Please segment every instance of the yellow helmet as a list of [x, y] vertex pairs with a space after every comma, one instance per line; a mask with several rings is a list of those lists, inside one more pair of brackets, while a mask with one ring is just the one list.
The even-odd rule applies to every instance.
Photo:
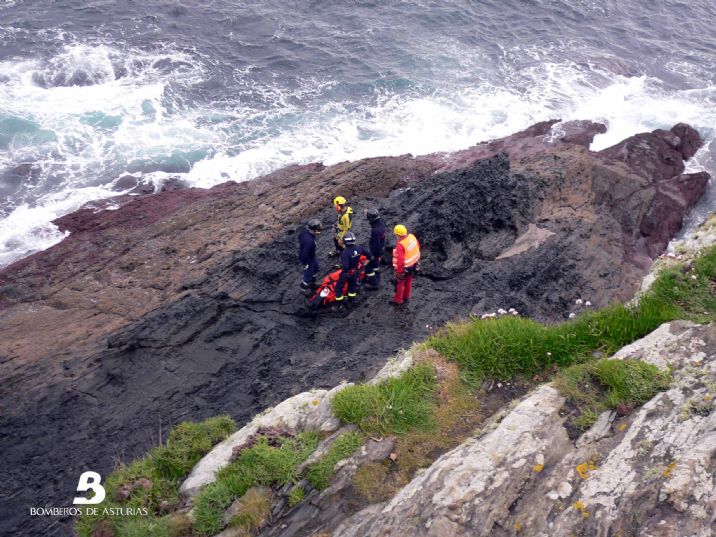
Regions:
[[341, 196], [338, 196], [334, 198], [333, 203], [335, 205], [345, 205], [347, 202], [346, 198], [345, 198]]
[[400, 224], [399, 224], [394, 227], [394, 234], [400, 236], [405, 236], [408, 234], [407, 229], [404, 225]]

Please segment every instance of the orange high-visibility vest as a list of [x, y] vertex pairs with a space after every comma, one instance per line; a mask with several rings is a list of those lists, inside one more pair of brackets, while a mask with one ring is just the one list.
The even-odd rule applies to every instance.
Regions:
[[[397, 243], [403, 246], [405, 253], [404, 262], [404, 266], [406, 269], [416, 265], [420, 258], [420, 249], [419, 244], [416, 238], [413, 234], [409, 234]], [[393, 251], [393, 267], [397, 269], [397, 244]]]

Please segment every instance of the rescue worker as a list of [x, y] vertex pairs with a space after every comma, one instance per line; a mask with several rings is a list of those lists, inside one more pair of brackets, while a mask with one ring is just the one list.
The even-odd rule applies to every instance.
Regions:
[[394, 226], [394, 233], [396, 236], [396, 245], [393, 251], [392, 258], [396, 281], [396, 287], [392, 302], [397, 305], [401, 305], [405, 301], [409, 300], [411, 292], [413, 276], [420, 258], [420, 246], [416, 238], [413, 234], [408, 234], [406, 227], [401, 224]]
[[372, 290], [377, 290], [380, 283], [380, 265], [385, 252], [386, 238], [386, 226], [377, 208], [372, 208], [367, 211], [366, 215], [371, 227], [371, 232], [369, 248], [373, 258], [367, 265], [365, 271], [366, 280], [365, 281], [365, 288]]
[[348, 206], [346, 198], [338, 196], [334, 198], [333, 203], [334, 207], [338, 214], [337, 222], [334, 226], [335, 234], [334, 241], [335, 251], [330, 253], [329, 256], [334, 257], [339, 256], [344, 248], [344, 236], [350, 231], [352, 223], [352, 216], [353, 212], [352, 208]]
[[347, 296], [351, 298], [355, 297], [357, 293], [358, 280], [359, 272], [358, 268], [361, 256], [365, 256], [369, 261], [373, 259], [372, 254], [360, 245], [356, 246], [356, 240], [355, 236], [351, 231], [344, 235], [343, 239], [345, 246], [340, 255], [341, 272], [335, 288], [335, 297], [336, 301], [340, 302], [344, 299], [343, 290], [347, 281], [348, 285], [348, 291]]
[[299, 235], [299, 260], [304, 269], [303, 278], [300, 285], [302, 290], [310, 290], [318, 287], [314, 280], [320, 268], [316, 255], [316, 235], [321, 233], [322, 226], [319, 220], [315, 218], [308, 221], [306, 228], [303, 229]]

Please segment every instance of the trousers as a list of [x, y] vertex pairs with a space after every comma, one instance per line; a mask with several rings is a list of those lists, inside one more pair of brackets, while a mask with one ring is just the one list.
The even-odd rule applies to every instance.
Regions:
[[320, 269], [319, 265], [318, 260], [314, 258], [312, 262], [306, 265], [303, 274], [303, 282], [308, 285], [314, 282], [316, 275]]
[[369, 286], [378, 287], [380, 283], [380, 263], [382, 258], [378, 256], [373, 258], [366, 266], [365, 271], [365, 283]]
[[400, 280], [396, 278], [395, 293], [393, 297], [393, 302], [397, 304], [401, 304], [405, 301], [409, 300], [411, 295], [413, 277], [413, 273], [406, 271], [404, 279]]
[[344, 300], [343, 292], [347, 282], [348, 286], [348, 297], [351, 298], [357, 295], [358, 279], [358, 271], [353, 269], [348, 271], [344, 270], [341, 271], [340, 275], [335, 288], [335, 297], [337, 301]]

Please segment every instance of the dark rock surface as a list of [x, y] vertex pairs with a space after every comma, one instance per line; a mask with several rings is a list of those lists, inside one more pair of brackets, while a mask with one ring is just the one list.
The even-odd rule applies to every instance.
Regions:
[[[374, 373], [395, 350], [427, 335], [435, 327], [453, 318], [511, 307], [545, 322], [565, 318], [575, 298], [584, 297], [597, 306], [632, 297], [653, 255], [661, 252], [689, 209], [706, 187], [706, 174], [683, 175], [683, 161], [698, 145], [698, 134], [687, 126], [636, 136], [597, 154], [587, 150], [590, 139], [604, 127], [588, 122], [555, 125], [548, 121], [508, 138], [479, 145], [459, 153], [370, 159], [328, 167], [318, 164], [288, 167], [258, 180], [241, 184], [227, 183], [208, 190], [180, 189], [130, 200], [116, 211], [84, 209], [58, 220], [59, 227], [73, 231], [62, 243], [0, 270], [0, 351], [1, 397], [0, 444], [8, 470], [0, 506], [0, 534], [14, 529], [14, 535], [63, 534], [68, 526], [27, 515], [30, 505], [70, 506], [80, 472], [90, 469], [107, 476], [116, 461], [140, 456], [178, 421], [227, 413], [243, 424], [255, 413], [309, 387], [326, 387]], [[362, 212], [370, 206], [380, 207], [390, 227], [400, 221], [417, 234], [423, 246], [423, 271], [408, 309], [396, 311], [389, 306], [389, 279], [378, 293], [362, 293], [348, 312], [306, 316], [298, 286], [300, 271], [296, 257], [296, 229], [308, 217], [319, 216], [328, 230], [335, 216], [329, 202], [337, 193], [348, 197], [356, 213], [354, 232], [363, 240], [369, 231]], [[328, 268], [329, 232], [319, 238], [322, 266]]]

